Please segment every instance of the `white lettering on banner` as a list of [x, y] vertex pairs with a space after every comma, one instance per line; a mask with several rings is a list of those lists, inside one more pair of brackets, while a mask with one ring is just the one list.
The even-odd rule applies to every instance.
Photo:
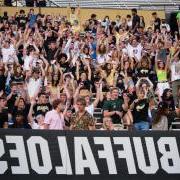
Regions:
[[114, 156], [112, 147], [110, 137], [94, 137], [94, 143], [97, 144], [102, 144], [104, 149], [105, 150], [98, 151], [99, 158], [105, 158], [107, 163], [109, 174], [117, 174], [117, 172]]
[[67, 146], [66, 137], [58, 137], [58, 141], [60, 152], [61, 157], [62, 161], [62, 166], [60, 167], [55, 167], [56, 169], [56, 174], [63, 174], [72, 175], [72, 169], [69, 155], [69, 151]]
[[[91, 172], [91, 174], [99, 174], [99, 171], [96, 164], [91, 148], [89, 144], [88, 138], [86, 137], [74, 137], [74, 141], [75, 155], [75, 166], [76, 174], [80, 175], [84, 175], [84, 168], [89, 168]], [[83, 156], [83, 150], [86, 158], [84, 161]]]
[[[7, 161], [0, 161], [0, 174], [4, 174], [8, 168]], [[2, 139], [0, 139], [0, 157], [2, 157], [5, 153], [4, 147]]]
[[133, 141], [135, 149], [135, 151], [139, 168], [142, 171], [146, 174], [154, 174], [158, 171], [159, 167], [156, 152], [154, 142], [152, 137], [145, 137], [145, 141], [147, 149], [148, 154], [148, 158], [150, 162], [150, 164], [148, 167], [146, 164], [145, 157], [143, 149], [142, 142], [140, 137], [133, 137]]
[[130, 141], [130, 138], [128, 137], [113, 137], [114, 143], [115, 144], [119, 145], [123, 145], [124, 150], [118, 150], [118, 158], [125, 158], [126, 160], [129, 174], [137, 174], [134, 160], [132, 149]]
[[[50, 154], [48, 145], [48, 141], [45, 139], [41, 137], [37, 136], [32, 136], [27, 140], [27, 144], [29, 153], [30, 160], [32, 169], [39, 174], [50, 174], [48, 173], [52, 170], [52, 166]], [[36, 145], [39, 144], [40, 146], [41, 155], [43, 164], [44, 165], [40, 166], [38, 157]]]
[[[23, 136], [6, 135], [4, 142], [0, 137], [0, 176], [7, 173], [9, 175], [26, 175], [33, 171], [40, 175], [52, 173], [52, 174], [63, 175], [85, 175], [85, 169], [88, 169], [92, 175], [99, 175], [101, 171], [97, 168], [100, 166], [100, 161], [106, 161], [108, 169], [101, 173], [104, 175], [110, 174], [111, 175], [121, 173], [118, 171], [125, 171], [127, 170], [129, 175], [137, 174], [137, 170], [142, 172], [137, 175], [146, 174], [148, 175], [153, 174], [160, 173], [164, 170], [167, 174], [180, 174], [180, 155], [178, 149], [178, 145], [175, 137], [160, 137], [158, 141], [155, 141], [153, 137], [112, 137], [113, 141], [111, 143], [111, 137], [93, 137], [92, 141], [86, 137], [72, 137], [74, 141], [74, 151], [67, 148], [73, 147], [72, 144], [68, 144], [66, 136], [57, 136], [57, 141], [52, 142], [52, 146], [59, 148], [60, 158], [62, 162], [61, 166], [51, 161], [58, 156], [53, 154], [53, 149], [49, 147], [48, 141], [40, 136], [31, 136], [25, 142]], [[121, 159], [126, 159], [127, 166], [122, 166]], [[37, 152], [37, 146], [40, 146], [40, 152]], [[75, 159], [74, 164], [71, 164], [71, 159]], [[13, 144], [15, 148], [11, 148], [10, 144]], [[25, 149], [25, 143], [27, 143], [27, 149]], [[42, 159], [42, 165], [40, 162], [40, 156]], [[13, 160], [13, 165], [11, 164], [11, 157]], [[26, 160], [29, 157], [30, 162]], [[102, 147], [97, 150], [100, 145]], [[122, 149], [118, 148], [122, 145]], [[73, 152], [73, 155], [68, 153]], [[149, 161], [148, 166], [146, 161]], [[51, 138], [47, 140], [53, 140]], [[52, 150], [51, 154], [49, 150]], [[146, 149], [147, 153], [144, 153]], [[92, 155], [96, 153], [96, 156]], [[30, 172], [30, 166], [32, 169]]]
[[[159, 152], [162, 153], [162, 157], [160, 159], [161, 165], [164, 170], [169, 174], [180, 174], [180, 158], [177, 145], [176, 138], [174, 137], [162, 137], [158, 140], [157, 145], [158, 143]], [[169, 160], [172, 160], [173, 164], [171, 167], [169, 164]], [[165, 145], [168, 145], [170, 150], [168, 151], [166, 150]]]
[[7, 143], [11, 143], [15, 144], [16, 148], [17, 149], [9, 150], [10, 154], [10, 157], [15, 158], [19, 159], [18, 160], [19, 166], [11, 166], [12, 174], [29, 174], [29, 170], [28, 165], [26, 153], [24, 145], [24, 141], [22, 136], [6, 136], [6, 141]]

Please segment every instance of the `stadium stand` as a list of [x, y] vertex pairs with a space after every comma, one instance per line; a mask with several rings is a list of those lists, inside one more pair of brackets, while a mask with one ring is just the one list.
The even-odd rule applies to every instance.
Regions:
[[57, 0], [51, 1], [27, 1], [7, 1], [1, 2], [0, 33], [1, 51], [0, 64], [0, 128], [49, 129], [92, 130], [98, 129], [107, 130], [158, 130], [179, 129], [180, 103], [180, 42], [179, 38], [180, 28], [180, 15], [178, 11], [180, 2], [174, 0], [166, 1], [162, 0], [128, 1], [88, 0], [70, 1]]

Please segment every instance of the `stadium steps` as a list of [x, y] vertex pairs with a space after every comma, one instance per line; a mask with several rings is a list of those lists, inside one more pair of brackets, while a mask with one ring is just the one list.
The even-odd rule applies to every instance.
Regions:
[[94, 116], [96, 120], [96, 128], [98, 129], [102, 128], [103, 120], [102, 121], [103, 116], [102, 112], [103, 114], [103, 110], [100, 108], [95, 108], [94, 111], [93, 117]]
[[144, 0], [146, 1], [138, 0], [124, 0], [120, 1], [114, 0], [68, 0], [70, 1], [62, 0], [51, 0], [48, 2], [52, 2], [52, 6], [66, 7], [70, 4], [71, 7], [76, 7], [79, 5], [80, 7], [101, 8], [111, 8], [128, 9], [135, 8], [140, 9], [155, 10], [157, 9], [166, 10], [166, 6], [168, 10], [170, 8], [174, 10], [175, 9], [177, 10], [180, 3], [180, 1], [178, 0], [167, 0], [169, 1], [163, 0]]
[[[105, 8], [124, 9], [129, 9], [133, 8], [151, 10], [158, 10], [173, 11], [177, 11], [180, 4], [180, 1], [178, 0], [167, 0], [169, 1], [163, 0], [144, 0], [146, 1], [138, 0], [124, 0], [120, 1], [116, 0], [67, 0], [47, 0], [47, 6], [54, 7], [66, 7], [70, 5], [72, 7], [76, 7], [79, 5], [80, 7], [89, 8]], [[21, 4], [24, 6], [26, 5], [25, 0], [20, 0]]]
[[170, 130], [179, 130], [180, 132], [180, 118], [176, 118], [173, 120], [175, 121], [171, 123], [171, 125]]

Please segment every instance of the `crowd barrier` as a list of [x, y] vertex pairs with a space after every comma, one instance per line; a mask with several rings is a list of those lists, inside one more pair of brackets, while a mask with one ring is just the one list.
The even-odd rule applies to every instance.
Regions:
[[179, 153], [180, 147], [180, 132], [125, 132], [118, 131], [114, 132], [100, 131], [64, 131], [32, 130], [16, 130], [18, 129], [6, 130], [2, 129], [0, 132], [0, 179], [5, 180], [57, 180], [61, 179], [66, 180], [102, 180], [120, 180], [118, 179], [127, 180], [153, 180], [180, 180], [180, 157]]

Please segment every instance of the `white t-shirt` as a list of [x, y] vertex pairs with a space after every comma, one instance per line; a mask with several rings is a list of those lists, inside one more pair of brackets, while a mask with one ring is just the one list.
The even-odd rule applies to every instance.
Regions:
[[44, 123], [49, 125], [49, 129], [54, 130], [63, 130], [65, 125], [64, 120], [64, 118], [62, 114], [57, 112], [57, 111], [53, 109], [53, 110], [50, 111], [46, 113]]
[[85, 108], [86, 111], [93, 116], [94, 112], [94, 107], [93, 102], [92, 104], [86, 107]]
[[127, 23], [128, 27], [132, 27], [132, 21], [128, 21]]
[[42, 82], [41, 78], [40, 78], [36, 80], [34, 78], [30, 78], [28, 84], [27, 82], [27, 87], [28, 93], [30, 98], [34, 97], [35, 95], [38, 91], [41, 86]]
[[15, 54], [15, 50], [13, 46], [14, 45], [10, 45], [10, 47], [8, 48], [2, 48], [2, 51], [3, 63], [13, 62], [13, 59], [10, 57]]
[[180, 61], [176, 62], [175, 61], [173, 62], [172, 63], [170, 67], [171, 69], [171, 81], [179, 80], [180, 78]]
[[143, 48], [140, 43], [135, 47], [131, 46], [133, 45], [128, 44], [127, 46], [128, 54], [130, 57], [134, 57], [135, 56], [136, 57], [138, 61], [140, 61], [142, 56], [142, 50]]
[[118, 27], [119, 28], [122, 23], [121, 21], [116, 21], [116, 27]]
[[31, 123], [31, 128], [34, 129], [45, 129], [43, 128], [45, 127], [41, 126], [33, 120], [32, 125]]
[[98, 64], [102, 64], [106, 62], [107, 55], [105, 54], [103, 55], [97, 55], [97, 60]]
[[26, 56], [24, 60], [24, 70], [27, 71], [25, 70], [30, 70], [30, 66], [33, 62], [33, 57], [31, 56]]
[[170, 32], [171, 28], [170, 30], [170, 25], [166, 23], [162, 24], [161, 23], [161, 28], [165, 26], [167, 30], [167, 32]]

